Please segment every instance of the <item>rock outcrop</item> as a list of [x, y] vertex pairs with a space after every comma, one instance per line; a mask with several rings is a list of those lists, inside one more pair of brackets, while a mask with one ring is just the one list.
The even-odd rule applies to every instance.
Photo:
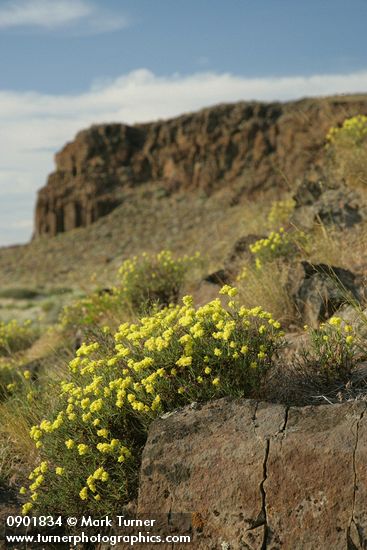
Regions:
[[329, 318], [340, 308], [348, 303], [353, 303], [357, 304], [365, 301], [364, 278], [353, 273], [349, 270], [325, 264], [312, 264], [306, 261], [301, 261], [293, 266], [289, 273], [287, 284], [287, 290], [294, 301], [297, 309], [302, 317], [303, 322], [314, 328], [318, 326], [320, 321], [325, 321]]
[[155, 421], [151, 427], [142, 462], [138, 508], [138, 514], [154, 514], [158, 511], [170, 519], [181, 513], [190, 514], [192, 543], [187, 545], [174, 544], [174, 548], [274, 550], [317, 550], [327, 548], [335, 550], [361, 550], [367, 548], [367, 402], [357, 402], [326, 406], [296, 408], [247, 400], [229, 400], [224, 399], [195, 408], [189, 407]]
[[39, 191], [35, 219], [35, 236], [46, 235], [52, 236], [77, 227], [88, 225], [107, 214], [124, 201], [124, 190], [145, 182], [151, 182], [171, 192], [180, 189], [200, 189], [206, 193], [227, 185], [236, 185], [239, 200], [242, 193], [250, 194], [258, 191], [286, 188], [311, 168], [316, 174], [321, 163], [325, 135], [330, 126], [340, 123], [347, 117], [367, 111], [366, 99], [361, 97], [306, 100], [284, 104], [241, 103], [217, 106], [170, 120], [135, 126], [116, 124], [99, 125], [83, 131], [56, 156], [56, 171], [50, 175], [46, 186]]
[[333, 185], [327, 185], [320, 181], [309, 181], [305, 179], [299, 185], [294, 196], [295, 208], [291, 221], [295, 226], [310, 230], [316, 223], [328, 226], [332, 225], [341, 229], [350, 228], [359, 223], [367, 219], [367, 206], [364, 198], [356, 189], [348, 188], [345, 184], [341, 183]]

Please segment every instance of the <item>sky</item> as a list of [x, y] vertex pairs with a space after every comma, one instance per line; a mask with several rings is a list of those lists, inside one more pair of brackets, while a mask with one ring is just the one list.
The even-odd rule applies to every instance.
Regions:
[[80, 130], [94, 123], [109, 122], [135, 123], [171, 117], [217, 103], [244, 100], [290, 100], [302, 97], [361, 92], [367, 92], [367, 0], [219, 0], [0, 0], [0, 246], [26, 242], [30, 239], [33, 227], [33, 213], [37, 190], [46, 183], [48, 174], [54, 169], [54, 154]]

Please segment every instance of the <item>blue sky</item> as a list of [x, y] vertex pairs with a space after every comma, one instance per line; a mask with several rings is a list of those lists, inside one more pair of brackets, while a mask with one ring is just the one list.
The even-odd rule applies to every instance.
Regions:
[[305, 2], [289, 0], [0, 0], [0, 245], [26, 241], [31, 234], [36, 190], [45, 183], [47, 175], [53, 168], [53, 154], [80, 129], [95, 122], [118, 121], [132, 123], [168, 117], [216, 103], [243, 99], [284, 100], [308, 96], [367, 91], [367, 67], [366, 44], [367, 0], [309, 0]]

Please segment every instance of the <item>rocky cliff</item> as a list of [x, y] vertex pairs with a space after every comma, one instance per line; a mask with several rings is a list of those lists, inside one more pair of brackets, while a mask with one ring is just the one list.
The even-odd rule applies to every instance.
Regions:
[[306, 100], [288, 103], [241, 103], [217, 106], [170, 120], [135, 126], [119, 124], [97, 125], [81, 132], [56, 155], [56, 171], [50, 175], [46, 186], [39, 191], [36, 209], [35, 235], [53, 235], [92, 223], [110, 212], [124, 200], [124, 190], [145, 182], [164, 187], [169, 193], [178, 189], [200, 189], [208, 194], [223, 186], [237, 184], [246, 194], [275, 188], [284, 189], [310, 170], [317, 171], [321, 161], [325, 135], [330, 127], [357, 113], [367, 113], [367, 97], [360, 96]]

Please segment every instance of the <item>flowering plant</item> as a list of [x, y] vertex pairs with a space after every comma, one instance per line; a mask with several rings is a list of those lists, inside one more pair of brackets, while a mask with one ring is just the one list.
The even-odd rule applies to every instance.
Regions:
[[22, 511], [27, 514], [31, 509], [65, 512], [79, 512], [86, 507], [90, 510], [112, 510], [133, 496], [141, 453], [150, 422], [158, 415], [189, 403], [224, 396], [257, 396], [263, 380], [273, 363], [273, 356], [282, 344], [282, 331], [279, 323], [259, 307], [248, 309], [240, 306], [234, 298], [237, 292], [235, 288], [225, 285], [220, 294], [229, 301], [225, 307], [218, 298], [199, 308], [195, 308], [191, 297], [186, 295], [181, 304], [158, 309], [134, 324], [123, 323], [113, 337], [103, 332], [98, 342], [83, 344], [70, 364], [70, 379], [62, 382], [58, 414], [32, 427], [31, 434], [43, 460], [30, 476], [31, 486], [21, 489], [29, 498]]

